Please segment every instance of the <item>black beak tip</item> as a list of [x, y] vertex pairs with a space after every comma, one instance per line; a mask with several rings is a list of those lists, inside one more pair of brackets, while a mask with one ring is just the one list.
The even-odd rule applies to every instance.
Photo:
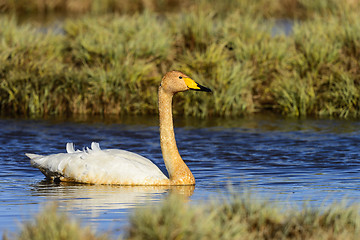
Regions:
[[203, 87], [206, 88], [202, 91], [208, 92], [212, 92], [212, 90], [208, 88]]
[[208, 88], [198, 84], [198, 87], [201, 89], [196, 89], [194, 90], [207, 92], [212, 92], [212, 90]]

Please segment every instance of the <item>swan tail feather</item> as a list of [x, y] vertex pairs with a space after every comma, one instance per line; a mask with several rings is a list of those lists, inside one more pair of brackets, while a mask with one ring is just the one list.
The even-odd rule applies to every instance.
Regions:
[[30, 158], [30, 162], [33, 167], [39, 168], [40, 165], [37, 162], [37, 160], [41, 159], [41, 158], [45, 156], [36, 154], [29, 153], [25, 153], [26, 156]]
[[99, 145], [100, 144], [96, 142], [92, 142], [91, 145], [91, 149], [94, 151], [101, 151], [101, 149]]
[[44, 166], [43, 158], [46, 156], [36, 154], [26, 153], [25, 154], [26, 156], [30, 158], [31, 165], [34, 167], [39, 169], [48, 179], [57, 180], [63, 178], [63, 174], [62, 174], [59, 172], [50, 170], [45, 164]]
[[43, 157], [43, 155], [34, 154], [30, 153], [26, 153], [24, 154], [32, 160], [34, 159]]
[[67, 153], [75, 153], [75, 151], [74, 144], [72, 143], [67, 143], [66, 145], [66, 149]]

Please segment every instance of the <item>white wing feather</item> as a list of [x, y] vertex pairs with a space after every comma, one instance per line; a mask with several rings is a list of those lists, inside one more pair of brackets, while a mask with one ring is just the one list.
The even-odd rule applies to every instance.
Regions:
[[66, 146], [67, 153], [62, 153], [45, 156], [33, 154], [26, 154], [31, 160], [32, 165], [40, 169], [47, 178], [58, 178], [61, 180], [88, 183], [113, 184], [130, 185], [141, 185], [151, 183], [149, 182], [163, 181], [168, 179], [153, 162], [137, 154], [128, 151], [115, 149], [101, 150], [98, 143], [92, 142], [91, 149], [87, 148], [83, 151], [75, 150], [72, 143], [68, 143]]

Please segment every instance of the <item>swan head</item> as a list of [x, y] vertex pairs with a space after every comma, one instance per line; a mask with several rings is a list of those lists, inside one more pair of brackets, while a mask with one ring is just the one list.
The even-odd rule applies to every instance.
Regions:
[[177, 71], [171, 71], [167, 73], [166, 73], [164, 77], [162, 79], [160, 86], [162, 88], [167, 92], [175, 94], [175, 93], [190, 90], [200, 91], [211, 92], [211, 89], [205, 87], [197, 83], [184, 73]]

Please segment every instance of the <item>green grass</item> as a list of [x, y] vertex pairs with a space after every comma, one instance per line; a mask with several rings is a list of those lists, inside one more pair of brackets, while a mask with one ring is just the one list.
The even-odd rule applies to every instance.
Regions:
[[165, 201], [161, 206], [140, 209], [135, 212], [130, 220], [130, 226], [128, 234], [128, 239], [355, 239], [360, 230], [360, 218], [358, 208], [354, 206], [347, 207], [343, 204], [335, 204], [323, 209], [316, 209], [306, 206], [299, 209], [293, 208], [284, 210], [268, 202], [261, 202], [252, 200], [250, 196], [233, 196], [228, 200], [218, 201], [200, 206], [198, 205], [190, 205], [175, 198]]
[[266, 18], [277, 18], [306, 19], [314, 17], [316, 15], [320, 15], [324, 16], [334, 14], [340, 14], [347, 9], [359, 10], [359, 1], [357, 0], [295, 0], [226, 0], [222, 1], [212, 0], [56, 0], [28, 0], [4, 0], [0, 2], [0, 12], [9, 13], [16, 13], [17, 15], [30, 14], [39, 15], [45, 17], [49, 15], [59, 13], [67, 15], [90, 14], [97, 14], [118, 13], [122, 14], [127, 13], [131, 14], [149, 10], [156, 12], [169, 12], [174, 13], [182, 11], [186, 12], [195, 8], [199, 8], [207, 10], [216, 10], [219, 14], [224, 16], [230, 11], [234, 9], [239, 9], [241, 15], [249, 14], [256, 15]]
[[[356, 239], [360, 233], [360, 220], [359, 207], [355, 205], [347, 205], [343, 203], [338, 203], [325, 207], [315, 208], [307, 206], [281, 208], [274, 203], [253, 200], [250, 195], [234, 195], [226, 199], [216, 200], [203, 204], [196, 203], [190, 204], [182, 197], [172, 195], [156, 206], [144, 206], [137, 209], [131, 214], [128, 227], [124, 228], [124, 239], [205, 239], [326, 239]], [[82, 227], [64, 214], [58, 212], [55, 207], [47, 208], [33, 220], [22, 224], [20, 231], [15, 234], [15, 239], [39, 240], [44, 239], [110, 239], [109, 235], [97, 235], [92, 232], [89, 227]]]
[[[81, 227], [78, 221], [71, 219], [67, 214], [61, 213], [57, 211], [57, 205], [45, 207], [42, 212], [35, 216], [33, 220], [22, 224], [19, 233], [15, 233], [12, 239], [25, 240], [50, 240], [48, 239], [57, 240], [105, 240], [110, 238], [105, 234], [97, 235], [92, 231], [90, 227]], [[4, 235], [3, 240], [8, 239], [8, 236]]]
[[[90, 115], [157, 114], [157, 88], [163, 74], [170, 70], [180, 70], [191, 76], [200, 83], [213, 89], [213, 94], [180, 93], [174, 102], [174, 113], [198, 117], [217, 116], [232, 117], [269, 110], [288, 116], [316, 116], [350, 118], [358, 118], [360, 114], [360, 12], [353, 1], [262, 0], [254, 1], [198, 1], [196, 5], [173, 1], [180, 9], [174, 12], [166, 6], [167, 2], [151, 0], [123, 4], [122, 15], [108, 13], [110, 8], [117, 12], [117, 1], [107, 1], [103, 10], [89, 10], [88, 14], [77, 18], [67, 18], [62, 25], [64, 33], [40, 30], [35, 24], [19, 24], [14, 16], [0, 16], [0, 113], [24, 116], [68, 115], [81, 113]], [[295, 19], [292, 34], [273, 36], [274, 17], [287, 17]], [[285, 16], [281, 11], [281, 6], [287, 6], [291, 16]], [[91, 8], [98, 2], [89, 0]], [[154, 7], [138, 7], [145, 3]]]

